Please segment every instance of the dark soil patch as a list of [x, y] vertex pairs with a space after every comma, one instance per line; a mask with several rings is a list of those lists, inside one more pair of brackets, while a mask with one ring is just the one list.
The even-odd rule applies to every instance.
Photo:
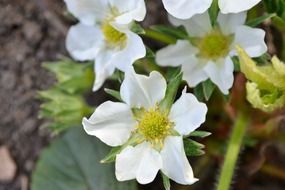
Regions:
[[21, 0], [1, 0], [0, 5], [0, 103], [1, 107], [0, 112], [0, 145], [7, 145], [17, 165], [17, 175], [12, 181], [6, 182], [0, 182], [0, 189], [14, 190], [23, 189], [35, 165], [35, 161], [39, 154], [41, 149], [49, 142], [50, 136], [47, 131], [39, 127], [44, 122], [37, 119], [37, 114], [39, 107], [39, 102], [35, 99], [37, 90], [46, 88], [53, 82], [53, 78], [41, 67], [42, 61], [55, 60], [62, 54], [66, 54], [64, 44], [65, 33], [67, 29], [66, 24], [59, 19], [62, 16], [59, 14], [63, 8], [63, 4], [57, 0], [51, 1], [37, 0], [33, 1]]

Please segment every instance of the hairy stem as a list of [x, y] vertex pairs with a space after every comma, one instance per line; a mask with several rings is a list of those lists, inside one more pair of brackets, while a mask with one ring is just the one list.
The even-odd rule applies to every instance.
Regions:
[[229, 190], [230, 188], [231, 183], [234, 171], [238, 157], [242, 144], [243, 140], [249, 120], [249, 118], [243, 113], [239, 113], [238, 117], [237, 118], [231, 135], [228, 147], [224, 162], [222, 168], [220, 177], [218, 183], [217, 190]]

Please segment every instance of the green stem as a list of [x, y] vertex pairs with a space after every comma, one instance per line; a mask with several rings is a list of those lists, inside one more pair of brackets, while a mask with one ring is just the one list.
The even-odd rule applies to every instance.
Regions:
[[234, 126], [233, 132], [232, 132], [229, 143], [224, 163], [222, 167], [221, 174], [218, 183], [217, 190], [229, 190], [230, 188], [231, 183], [234, 171], [238, 157], [242, 144], [243, 140], [249, 120], [245, 113], [239, 113], [238, 117]]
[[174, 44], [176, 43], [176, 39], [167, 35], [161, 33], [154, 30], [149, 29], [145, 29], [145, 31], [144, 36], [154, 39], [167, 44]]

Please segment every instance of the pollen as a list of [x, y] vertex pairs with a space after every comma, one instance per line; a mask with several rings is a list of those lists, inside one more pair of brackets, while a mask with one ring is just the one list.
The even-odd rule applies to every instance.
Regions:
[[225, 57], [229, 52], [230, 50], [230, 45], [232, 41], [232, 38], [233, 37], [224, 35], [220, 30], [215, 30], [210, 33], [208, 33], [205, 37], [201, 39], [197, 45], [200, 51], [199, 56], [201, 56], [203, 58], [211, 60], [217, 60], [217, 59]]
[[107, 22], [101, 26], [103, 27], [101, 28], [104, 35], [104, 37], [107, 43], [113, 46], [121, 46], [125, 44], [126, 40], [126, 35], [123, 33], [114, 28], [109, 22]]
[[163, 113], [157, 108], [151, 108], [150, 110], [146, 111], [145, 112], [140, 119], [137, 128], [139, 133], [140, 133], [144, 136], [145, 140], [153, 144], [154, 145], [158, 145], [162, 146], [163, 144], [164, 139], [171, 133], [171, 129], [173, 128], [173, 124], [168, 120], [167, 114]]

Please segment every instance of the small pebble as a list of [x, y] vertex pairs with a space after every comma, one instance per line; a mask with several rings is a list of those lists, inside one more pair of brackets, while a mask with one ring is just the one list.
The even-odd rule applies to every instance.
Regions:
[[0, 148], [0, 181], [7, 182], [7, 181], [11, 181], [14, 177], [16, 173], [16, 165], [10, 154], [10, 153], [7, 147], [3, 146], [1, 147]]

